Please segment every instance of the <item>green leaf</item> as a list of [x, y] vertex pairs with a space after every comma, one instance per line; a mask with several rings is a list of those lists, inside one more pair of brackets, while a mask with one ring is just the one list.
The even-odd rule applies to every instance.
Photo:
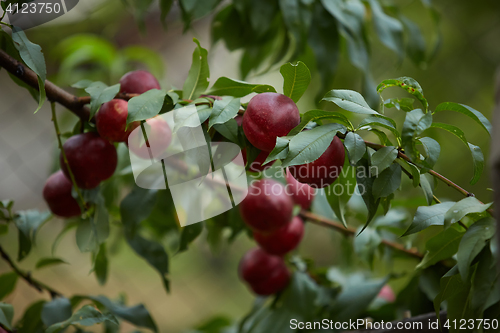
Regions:
[[[409, 171], [411, 175], [412, 185], [415, 187], [419, 186], [421, 177], [420, 174], [420, 169], [412, 163], [408, 163], [407, 161], [399, 159], [394, 160], [404, 169], [406, 170], [405, 166], [408, 167]], [[431, 196], [431, 201], [432, 199], [432, 194]]]
[[160, 18], [164, 25], [165, 25], [165, 21], [167, 16], [170, 11], [171, 8], [174, 1], [175, 0], [160, 0], [160, 9], [161, 11]]
[[86, 79], [82, 80], [81, 80], [71, 85], [71, 87], [79, 89], [84, 89], [88, 87], [93, 83], [94, 83], [93, 81]]
[[18, 333], [44, 333], [45, 329], [44, 325], [41, 319], [41, 313], [44, 305], [47, 301], [42, 300], [31, 304], [25, 312], [23, 316], [20, 320], [16, 325], [18, 329]]
[[290, 97], [296, 104], [306, 90], [311, 80], [311, 75], [309, 70], [307, 66], [302, 62], [298, 61], [295, 65], [291, 63], [287, 63], [281, 66], [280, 72], [283, 77], [284, 81], [283, 91], [285, 96]]
[[195, 240], [201, 233], [203, 230], [203, 224], [201, 223], [197, 223], [183, 227], [181, 232], [180, 239], [179, 251], [177, 252], [183, 252], [187, 250], [189, 244]]
[[401, 166], [398, 164], [391, 164], [390, 166], [380, 173], [378, 175], [375, 179], [373, 183], [373, 187], [372, 191], [375, 199], [388, 196], [394, 192], [399, 188], [401, 181]]
[[225, 123], [231, 119], [232, 119], [237, 115], [240, 108], [240, 98], [225, 97], [221, 100], [215, 100], [212, 111], [210, 115], [209, 122], [209, 129], [216, 124], [221, 124]]
[[465, 282], [469, 274], [469, 267], [474, 259], [482, 250], [486, 245], [488, 240], [492, 238], [495, 234], [496, 226], [495, 219], [488, 217], [473, 223], [466, 232], [460, 243], [457, 254], [457, 263], [460, 274]]
[[444, 202], [430, 206], [422, 206], [418, 207], [413, 220], [411, 224], [402, 236], [406, 236], [420, 231], [432, 225], [444, 225], [444, 217], [446, 213], [456, 202]]
[[64, 260], [60, 258], [41, 258], [36, 264], [35, 268], [38, 269], [50, 266], [61, 264], [70, 264]]
[[499, 275], [498, 271], [492, 268], [496, 263], [495, 258], [489, 249], [482, 251], [478, 259], [477, 267], [473, 277], [471, 294], [472, 296], [471, 305], [475, 318], [483, 318], [483, 311], [499, 301], [500, 301], [500, 290]]
[[94, 117], [94, 116], [98, 111], [102, 104], [110, 101], [115, 98], [118, 93], [120, 89], [120, 84], [118, 84], [108, 87], [102, 82], [95, 82], [85, 89], [86, 92], [90, 94], [91, 98], [90, 107], [90, 119]]
[[464, 217], [472, 213], [481, 213], [487, 210], [493, 203], [485, 204], [482, 203], [474, 197], [468, 197], [461, 200], [448, 209], [444, 217], [445, 218], [444, 223], [445, 226], [449, 226], [450, 224], [455, 223], [459, 221]]
[[101, 324], [107, 321], [119, 325], [118, 321], [112, 314], [108, 313], [104, 314], [97, 310], [94, 306], [90, 305], [86, 305], [80, 309], [73, 314], [70, 318], [62, 322], [53, 325], [48, 328], [45, 333], [56, 333], [61, 331], [69, 326], [74, 325], [91, 326], [97, 324]]
[[[440, 279], [440, 292], [433, 301], [435, 310], [437, 315], [439, 314], [440, 308], [443, 301], [447, 300], [463, 291], [463, 290], [467, 288], [467, 284], [463, 282], [459, 274], [451, 274], [456, 271], [453, 269]], [[452, 230], [451, 228], [446, 230]]]
[[44, 324], [48, 327], [55, 324], [65, 321], [71, 317], [72, 313], [72, 308], [70, 300], [64, 297], [59, 297], [61, 298], [56, 298], [51, 301], [44, 304], [41, 314], [41, 318]]
[[106, 253], [106, 243], [102, 243], [96, 256], [93, 269], [95, 273], [97, 279], [100, 285], [104, 285], [106, 283], [108, 275], [108, 259]]
[[11, 326], [14, 314], [14, 309], [12, 305], [0, 302], [0, 324], [2, 325], [9, 330], [13, 329], [12, 328]]
[[376, 151], [371, 157], [371, 164], [375, 169], [375, 175], [379, 175], [386, 169], [391, 166], [398, 155], [397, 147], [391, 146], [388, 147], [384, 147]]
[[426, 56], [426, 43], [421, 30], [419, 26], [404, 16], [400, 14], [400, 18], [406, 29], [408, 34], [408, 38], [407, 53], [409, 57], [413, 62], [416, 65], [422, 68], [424, 67], [427, 61]]
[[207, 58], [208, 53], [206, 49], [202, 48], [199, 42], [195, 37], [193, 40], [197, 45], [192, 57], [192, 64], [187, 78], [184, 84], [183, 89], [183, 98], [187, 100], [192, 100], [196, 98], [208, 88], [209, 82], [209, 78], [210, 74], [209, 69]]
[[292, 275], [290, 283], [286, 290], [284, 291], [282, 300], [289, 311], [300, 315], [306, 318], [310, 318], [314, 315], [315, 307], [313, 306], [318, 296], [319, 288], [315, 281], [305, 272], [297, 271]]
[[210, 90], [206, 93], [209, 94], [219, 96], [232, 96], [237, 98], [246, 96], [254, 92], [260, 93], [265, 92], [276, 92], [275, 88], [269, 85], [259, 84], [254, 84], [225, 77], [220, 77], [214, 84]]
[[150, 329], [154, 332], [159, 332], [156, 325], [148, 310], [141, 304], [128, 307], [116, 302], [113, 302], [105, 296], [100, 295], [98, 296], [76, 296], [72, 298], [73, 306], [80, 303], [82, 300], [87, 299], [93, 301], [100, 309], [103, 307], [115, 316], [125, 320], [138, 327], [142, 327]]
[[351, 130], [354, 128], [348, 118], [341, 113], [334, 112], [330, 111], [318, 110], [310, 110], [303, 114], [301, 120], [300, 124], [291, 130], [288, 134], [288, 136], [292, 136], [296, 135], [302, 131], [309, 123], [314, 121], [330, 119], [341, 123], [345, 125]]
[[[268, 163], [277, 159], [285, 159], [287, 156], [289, 152], [289, 145], [291, 137], [277, 137], [277, 140], [275, 148], [273, 149], [266, 159], [262, 164], [264, 165]], [[247, 161], [251, 161], [248, 158]]]
[[37, 74], [40, 94], [39, 97], [39, 104], [35, 112], [35, 113], [43, 106], [45, 99], [46, 95], [45, 90], [46, 70], [46, 66], [44, 56], [39, 45], [33, 43], [28, 39], [23, 31], [16, 27], [14, 27], [13, 30], [12, 39], [22, 59], [30, 69], [34, 71]]
[[354, 239], [354, 249], [357, 255], [361, 258], [367, 262], [372, 266], [375, 253], [382, 240], [375, 229], [369, 228], [363, 229], [363, 226], [361, 226], [357, 229], [356, 234], [357, 235]]
[[349, 154], [349, 160], [351, 165], [355, 165], [363, 156], [366, 152], [366, 146], [364, 141], [362, 137], [357, 134], [353, 132], [348, 132], [344, 140], [344, 145], [347, 150]]
[[[338, 177], [336, 181], [325, 189], [325, 193], [329, 204], [334, 212], [336, 217], [343, 223], [344, 227], [348, 228], [347, 227], [347, 223], [345, 217], [345, 211], [347, 204], [355, 190], [356, 186], [356, 171], [355, 167], [350, 166], [348, 160], [346, 160], [343, 168]], [[339, 192], [338, 194], [336, 188], [340, 188]]]
[[459, 245], [464, 233], [453, 228], [448, 228], [438, 234], [430, 239], [426, 243], [426, 248], [427, 252], [421, 262], [417, 265], [416, 269], [423, 269], [433, 265], [442, 260], [449, 258], [455, 254], [458, 250]]
[[44, 222], [48, 220], [51, 216], [50, 212], [46, 211], [44, 212], [40, 212], [36, 210], [28, 210], [24, 211], [18, 212], [17, 216], [14, 221], [19, 231], [19, 242], [18, 261], [23, 260], [30, 252], [35, 239], [36, 231]]
[[174, 115], [175, 126], [173, 131], [175, 132], [179, 129], [185, 127], [194, 128], [199, 127], [202, 123], [208, 119], [211, 114], [212, 110], [209, 106], [205, 105], [198, 106], [194, 107], [194, 105], [190, 105], [182, 112], [175, 112]]
[[382, 81], [377, 87], [377, 91], [379, 94], [384, 90], [389, 87], [399, 87], [405, 90], [411, 94], [419, 100], [424, 107], [425, 112], [427, 112], [429, 106], [427, 101], [424, 96], [423, 91], [420, 85], [417, 81], [412, 78], [408, 77], [401, 77], [396, 79], [391, 79]]
[[335, 103], [339, 107], [347, 111], [363, 114], [376, 114], [378, 113], [369, 107], [362, 95], [355, 91], [349, 90], [335, 90], [335, 89], [328, 92], [323, 99], [323, 100]]
[[372, 115], [367, 117], [362, 120], [358, 127], [358, 129], [363, 129], [363, 127], [368, 126], [379, 126], [387, 129], [391, 131], [395, 137], [396, 138], [400, 138], [401, 134], [397, 131], [396, 127], [396, 123], [390, 118], [380, 115]]
[[356, 165], [356, 179], [358, 186], [358, 190], [361, 195], [366, 206], [368, 211], [367, 221], [364, 227], [368, 226], [368, 225], [375, 215], [377, 211], [378, 207], [380, 203], [380, 199], [376, 199], [373, 194], [373, 185], [375, 178], [371, 171], [369, 163], [367, 159], [363, 157]]
[[390, 49], [398, 54], [399, 59], [402, 59], [404, 55], [403, 32], [403, 26], [400, 21], [384, 13], [382, 8], [378, 1], [374, 0], [370, 0], [369, 2], [372, 10], [373, 20], [377, 34], [382, 43]]
[[415, 109], [413, 105], [414, 103], [414, 99], [412, 98], [403, 98], [399, 99], [395, 98], [391, 98], [384, 101], [384, 107], [390, 108], [394, 107], [398, 110], [402, 111], [407, 112], [411, 111]]
[[345, 126], [338, 124], [328, 124], [319, 126], [311, 130], [302, 132], [293, 137], [288, 144], [289, 150], [288, 154], [284, 160], [282, 166], [286, 167], [294, 165], [299, 165], [309, 163], [319, 158], [326, 150], [328, 148], [337, 132], [345, 132]]
[[434, 113], [447, 110], [454, 111], [461, 113], [469, 117], [481, 126], [485, 130], [491, 135], [491, 130], [492, 126], [488, 119], [480, 112], [466, 105], [450, 102], [445, 102], [440, 104], [435, 108]]
[[159, 113], [162, 109], [167, 92], [163, 90], [153, 89], [138, 96], [131, 98], [128, 103], [128, 110], [127, 125], [134, 121], [146, 120], [155, 116]]
[[441, 150], [439, 143], [435, 140], [429, 137], [422, 137], [424, 138], [419, 138], [419, 140], [422, 144], [423, 145], [426, 156], [424, 163], [428, 168], [432, 168], [434, 166], [438, 159], [440, 154], [440, 148]]
[[15, 288], [18, 276], [16, 272], [11, 272], [0, 275], [0, 300], [1, 300], [7, 296], [11, 293], [12, 293]]
[[230, 119], [224, 123], [220, 124], [216, 124], [214, 125], [214, 129], [221, 134], [226, 138], [232, 142], [237, 143], [238, 143], [238, 125], [235, 119]]
[[434, 199], [433, 194], [433, 187], [430, 183], [427, 177], [427, 175], [423, 174], [420, 178], [420, 184], [425, 196], [427, 204], [430, 206], [432, 203]]

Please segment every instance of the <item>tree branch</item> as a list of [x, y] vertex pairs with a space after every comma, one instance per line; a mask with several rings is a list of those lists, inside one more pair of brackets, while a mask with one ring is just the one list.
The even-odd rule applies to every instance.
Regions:
[[31, 286], [40, 292], [47, 291], [51, 296], [53, 298], [62, 296], [62, 294], [41, 282], [31, 277], [30, 272], [25, 272], [18, 268], [17, 266], [7, 253], [4, 250], [0, 244], [0, 255], [9, 265], [16, 274], [27, 282]]

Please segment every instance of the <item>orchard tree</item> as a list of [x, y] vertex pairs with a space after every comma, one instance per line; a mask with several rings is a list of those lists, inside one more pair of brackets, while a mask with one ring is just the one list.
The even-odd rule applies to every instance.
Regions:
[[[442, 111], [462, 113], [490, 135], [491, 125], [487, 118], [472, 107], [450, 101], [430, 106], [419, 83], [410, 76], [384, 80], [372, 90], [366, 24], [371, 20], [382, 43], [403, 59], [405, 52], [417, 65], [431, 59], [435, 51], [422, 48], [419, 27], [402, 15], [397, 7], [383, 7], [379, 1], [257, 1], [233, 0], [221, 8], [217, 0], [201, 1], [178, 1], [187, 30], [192, 21], [216, 10], [211, 31], [214, 42], [222, 39], [229, 50], [243, 49], [240, 70], [244, 79], [250, 71], [267, 70], [281, 63], [282, 88], [220, 76], [211, 86], [207, 50], [195, 39], [192, 65], [182, 89], [164, 90], [153, 75], [146, 71], [130, 71], [110, 86], [100, 81], [81, 80], [72, 84], [77, 96], [46, 80], [45, 60], [40, 46], [30, 41], [22, 30], [0, 20], [0, 66], [8, 71], [13, 82], [26, 88], [39, 103], [36, 113], [47, 99], [51, 105], [55, 139], [58, 143], [60, 170], [49, 176], [41, 193], [50, 211], [16, 210], [14, 201], [4, 199], [0, 204], [0, 235], [13, 227], [19, 230], [19, 250], [16, 258], [0, 245], [0, 254], [13, 271], [0, 275], [0, 300], [12, 292], [19, 279], [52, 298], [35, 302], [14, 322], [14, 307], [0, 302], [0, 332], [59, 332], [73, 325], [79, 333], [87, 326], [102, 324], [105, 332], [118, 332], [122, 321], [156, 332], [161, 330], [143, 305], [128, 306], [121, 301], [94, 295], [62, 295], [55, 286], [39, 281], [33, 273], [21, 270], [17, 264], [32, 252], [37, 230], [57, 217], [67, 221], [53, 248], [69, 229], [76, 229], [76, 243], [81, 252], [89, 253], [95, 277], [104, 286], [108, 276], [108, 242], [111, 232], [124, 238], [132, 250], [155, 268], [168, 293], [176, 293], [168, 278], [170, 256], [187, 250], [206, 228], [211, 235], [208, 242], [235, 242], [242, 236], [256, 241], [234, 269], [257, 299], [246, 316], [229, 321], [213, 318], [194, 332], [338, 332], [353, 328], [342, 324], [361, 319], [358, 330], [383, 321], [401, 320], [403, 312], [421, 316], [409, 320], [429, 331], [428, 322], [440, 317], [443, 330], [497, 331], [500, 317], [500, 294], [496, 266], [495, 225], [491, 203], [484, 203], [434, 168], [442, 150], [439, 142], [429, 134], [431, 129], [445, 130], [459, 138], [471, 157], [457, 156], [457, 164], [472, 160], [474, 170], [470, 183], [475, 184], [480, 179], [485, 162], [481, 148], [468, 141], [465, 132], [452, 124], [436, 122], [433, 118]], [[179, 114], [191, 107], [208, 145], [230, 143], [239, 146], [249, 182], [247, 196], [236, 208], [201, 222], [181, 227], [171, 194], [166, 190], [140, 188], [134, 181], [129, 155], [164, 162], [164, 152], [151, 147], [170, 147], [176, 132], [161, 116], [173, 111]], [[308, 50], [313, 51], [323, 90], [327, 90], [335, 73], [341, 40], [345, 43], [351, 63], [363, 72], [364, 92], [336, 88], [325, 92], [318, 109], [300, 110], [296, 105], [311, 83], [311, 71], [301, 59]], [[372, 271], [353, 265], [345, 267], [320, 267], [298, 251], [305, 230], [312, 224], [343, 234], [341, 258], [360, 257]], [[409, 284], [396, 295], [389, 285], [397, 276], [396, 270], [377, 275], [375, 257], [383, 255], [384, 261], [417, 259]], [[71, 132], [62, 134], [55, 109], [63, 107], [79, 117]], [[464, 198], [454, 201], [443, 201], [434, 194], [437, 186], [450, 186]], [[149, 2], [134, 1], [128, 4], [142, 27]], [[160, 240], [168, 234], [179, 240], [176, 249], [166, 248]], [[417, 188], [421, 200], [415, 212], [411, 205], [410, 188]], [[42, 258], [35, 268], [63, 263], [58, 257]], [[161, 0], [161, 16], [165, 19], [173, 1]], [[428, 1], [422, 1], [437, 22], [438, 15]], [[215, 172], [217, 154], [209, 155], [210, 167]], [[438, 231], [432, 236], [421, 232], [432, 226]], [[181, 171], [190, 174], [189, 166], [178, 164]], [[392, 118], [400, 113], [405, 119], [399, 123]], [[118, 230], [109, 227], [111, 221], [118, 221]], [[6, 11], [11, 2], [1, 2]], [[377, 137], [377, 142], [368, 141], [367, 137]], [[182, 124], [190, 126], [187, 115]], [[240, 99], [250, 96], [248, 104]]]

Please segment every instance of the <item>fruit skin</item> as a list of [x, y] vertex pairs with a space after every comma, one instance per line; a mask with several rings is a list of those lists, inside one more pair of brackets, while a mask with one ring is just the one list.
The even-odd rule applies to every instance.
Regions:
[[[89, 132], [88, 133], [80, 134], [73, 136], [66, 141], [63, 146], [68, 162], [76, 181], [77, 185], [81, 188], [86, 189], [95, 188], [101, 182], [111, 177], [116, 169], [117, 163], [117, 153], [115, 148], [110, 142], [100, 137], [97, 133]], [[61, 152], [60, 157], [60, 166], [65, 176], [69, 179], [71, 179]]]
[[239, 274], [242, 279], [248, 283], [253, 291], [259, 295], [270, 295], [282, 290], [288, 285], [290, 278], [290, 273], [284, 261], [281, 257], [268, 254], [263, 250], [259, 248], [255, 248], [248, 251], [241, 260], [239, 266]]
[[345, 161], [345, 154], [344, 147], [340, 139], [336, 135], [330, 145], [322, 155], [316, 160], [310, 163], [299, 165], [289, 167], [289, 171], [295, 179], [301, 183], [309, 184], [312, 188], [323, 188], [333, 183], [337, 179], [341, 172]]
[[[272, 163], [270, 161], [267, 165], [262, 165], [262, 163], [266, 160], [269, 155], [269, 152], [261, 151], [257, 156], [253, 162], [252, 161], [250, 168], [247, 170], [254, 172], [261, 172], [270, 167], [271, 167]], [[247, 163], [246, 150], [246, 148], [245, 147], [242, 151], [243, 160], [246, 166]]]
[[292, 176], [289, 170], [287, 170], [286, 174], [287, 188], [287, 192], [291, 195], [294, 202], [299, 205], [304, 209], [309, 209], [313, 201], [316, 190], [307, 184], [300, 183]]
[[150, 73], [146, 71], [140, 70], [127, 72], [119, 81], [120, 85], [120, 93], [128, 93], [141, 94], [152, 89], [161, 89], [160, 85], [157, 79]]
[[253, 229], [262, 232], [271, 232], [280, 228], [288, 224], [292, 217], [293, 209], [293, 201], [290, 196], [286, 194], [284, 186], [279, 182], [269, 179], [261, 179], [250, 184], [247, 197], [243, 200], [239, 206], [241, 215], [245, 223]]
[[291, 221], [291, 222], [279, 229], [271, 233], [267, 233], [254, 232], [253, 235], [255, 240], [267, 253], [281, 256], [295, 249], [303, 238], [304, 230], [304, 225], [302, 219], [296, 215]]
[[254, 146], [261, 150], [269, 152], [273, 150], [275, 146], [277, 137], [281, 136], [285, 136], [295, 127], [300, 123], [300, 114], [298, 109], [294, 102], [288, 97], [284, 95], [276, 93], [262, 93], [253, 97], [250, 101], [243, 117], [243, 130], [247, 138], [250, 142]]
[[147, 120], [144, 125], [147, 135], [147, 143], [144, 139], [142, 129], [135, 130], [128, 138], [127, 145], [134, 154], [144, 159], [150, 159], [149, 150], [147, 144], [150, 147], [153, 158], [156, 158], [165, 152], [172, 140], [172, 133], [170, 127], [166, 121], [160, 117], [155, 117]]
[[126, 123], [128, 114], [128, 102], [120, 99], [114, 99], [103, 104], [95, 116], [97, 131], [101, 137], [111, 142], [123, 142], [127, 141], [128, 137], [133, 130], [141, 124], [137, 121], [130, 123], [127, 129]]
[[81, 210], [75, 198], [73, 198], [71, 194], [72, 190], [72, 183], [64, 174], [61, 169], [51, 175], [46, 181], [43, 190], [43, 196], [52, 213], [61, 217], [65, 217], [67, 218], [81, 215]]
[[389, 285], [384, 285], [380, 291], [377, 297], [381, 298], [390, 303], [391, 303], [395, 302], [396, 298], [396, 297], [393, 290], [392, 289]]

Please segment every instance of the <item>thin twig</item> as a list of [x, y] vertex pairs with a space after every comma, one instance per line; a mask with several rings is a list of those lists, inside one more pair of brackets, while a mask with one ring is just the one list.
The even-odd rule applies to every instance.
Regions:
[[55, 107], [55, 103], [51, 102], [52, 117], [52, 121], [53, 121], [56, 134], [59, 148], [61, 152], [63, 159], [67, 169], [70, 176], [70, 179], [77, 194], [81, 202], [83, 209], [86, 210], [87, 206], [82, 194], [77, 184], [73, 173], [70, 166], [65, 152], [62, 144], [61, 135], [58, 124], [56, 114]]
[[40, 292], [47, 291], [51, 296], [53, 298], [62, 296], [63, 295], [59, 292], [39, 281], [31, 277], [30, 272], [25, 272], [18, 268], [17, 266], [7, 253], [4, 250], [0, 244], [0, 255], [9, 265], [16, 274], [24, 280], [31, 286]]
[[[356, 229], [349, 227], [345, 228], [342, 224], [333, 220], [329, 219], [308, 211], [302, 210], [299, 215], [313, 223], [331, 228], [336, 230], [342, 233], [347, 236], [354, 236], [356, 233]], [[387, 246], [391, 248], [409, 255], [417, 258], [421, 259], [425, 256], [420, 253], [415, 249], [407, 249], [402, 245], [382, 238], [382, 243]]]

